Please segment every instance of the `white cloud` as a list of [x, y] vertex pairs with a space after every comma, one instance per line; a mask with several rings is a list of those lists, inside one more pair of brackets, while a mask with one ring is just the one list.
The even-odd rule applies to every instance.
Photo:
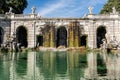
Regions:
[[48, 14], [60, 8], [64, 8], [66, 3], [68, 0], [61, 0], [52, 4], [47, 4], [46, 7], [39, 11], [40, 14], [43, 15], [43, 16]]
[[39, 11], [39, 13], [40, 15], [48, 17], [48, 16], [51, 17], [55, 16], [56, 17], [72, 17], [73, 15], [73, 17], [77, 16], [81, 16], [88, 12], [88, 9], [86, 9], [90, 6], [97, 7], [98, 4], [106, 4], [104, 3], [108, 1], [106, 0], [60, 0], [57, 2], [53, 2], [52, 4], [48, 4], [48, 2], [46, 6], [42, 8], [43, 9]]

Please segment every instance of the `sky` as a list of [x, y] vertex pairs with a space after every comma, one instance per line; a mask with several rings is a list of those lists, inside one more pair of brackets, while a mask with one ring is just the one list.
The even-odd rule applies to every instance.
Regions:
[[24, 10], [24, 14], [29, 14], [31, 13], [31, 9], [34, 5], [36, 8], [36, 13], [43, 17], [81, 17], [85, 15], [86, 14], [88, 14], [88, 7], [91, 6], [93, 7], [93, 12], [94, 14], [98, 14], [102, 8], [103, 6], [107, 1], [108, 0], [26, 0], [28, 1], [28, 5], [26, 9]]

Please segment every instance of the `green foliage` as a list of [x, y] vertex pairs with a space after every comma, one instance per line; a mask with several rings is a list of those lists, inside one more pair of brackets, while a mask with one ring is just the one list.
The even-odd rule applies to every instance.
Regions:
[[4, 13], [3, 6], [5, 9], [5, 0], [0, 0], [0, 13]]
[[2, 14], [6, 14], [4, 13], [9, 12], [9, 7], [12, 7], [13, 8], [12, 12], [18, 14], [20, 14], [24, 12], [22, 11], [26, 8], [28, 3], [27, 4], [27, 0], [0, 0], [0, 13]]
[[112, 7], [115, 7], [118, 12], [120, 13], [120, 0], [108, 0], [106, 4], [104, 6], [100, 13], [101, 14], [108, 14], [112, 12]]

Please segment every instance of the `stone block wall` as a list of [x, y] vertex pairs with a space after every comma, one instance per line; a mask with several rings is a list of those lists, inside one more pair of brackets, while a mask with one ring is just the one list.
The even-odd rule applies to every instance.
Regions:
[[[50, 28], [45, 34], [47, 36], [43, 36], [43, 37], [45, 41], [46, 38], [46, 41], [43, 45], [46, 47], [56, 47], [56, 31], [57, 27], [61, 26], [65, 26], [65, 27], [67, 31], [67, 45], [70, 47], [78, 47], [79, 41], [79, 37], [82, 35], [86, 35], [88, 36], [87, 41], [87, 46], [91, 48], [97, 48], [97, 44], [96, 37], [97, 39], [96, 32], [97, 28], [100, 26], [105, 26], [106, 30], [106, 38], [108, 43], [112, 40], [114, 35], [116, 39], [119, 43], [120, 41], [120, 17], [118, 14], [117, 16], [113, 14], [105, 15], [94, 15], [88, 16], [85, 18], [42, 18], [36, 15], [33, 16], [33, 14], [29, 15], [21, 15], [23, 14], [19, 15], [21, 16], [14, 14], [10, 15], [6, 15], [8, 16], [8, 19], [5, 20], [4, 16], [2, 19], [0, 16], [0, 26], [4, 31], [4, 37], [3, 42], [7, 42], [5, 41], [9, 39], [7, 38], [13, 35], [13, 34], [19, 26], [24, 26], [27, 30], [27, 35], [28, 47], [31, 48], [36, 46], [36, 36], [40, 33], [38, 29], [40, 29], [37, 27], [42, 25], [42, 29], [43, 27], [44, 29], [46, 21], [47, 22], [53, 22], [55, 23], [54, 28]], [[79, 25], [79, 28], [82, 28], [80, 27], [82, 24], [83, 31], [78, 30], [78, 32], [77, 31], [78, 27], [76, 25], [72, 24], [69, 23], [74, 22], [77, 21]], [[80, 35], [76, 34], [78, 33], [81, 33]], [[57, 23], [61, 23], [57, 25], [56, 25]], [[43, 35], [43, 33], [41, 34]]]

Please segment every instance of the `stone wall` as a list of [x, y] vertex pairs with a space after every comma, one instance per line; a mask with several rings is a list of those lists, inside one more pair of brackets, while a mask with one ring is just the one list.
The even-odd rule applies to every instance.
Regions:
[[[3, 42], [6, 42], [10, 36], [14, 35], [13, 34], [19, 26], [24, 26], [27, 30], [27, 34], [28, 34], [27, 38], [28, 42], [28, 47], [31, 48], [36, 46], [36, 36], [40, 34], [43, 35], [44, 41], [43, 46], [46, 47], [56, 47], [56, 31], [58, 27], [63, 26], [66, 28], [67, 32], [67, 47], [80, 47], [79, 41], [79, 37], [82, 35], [87, 35], [87, 46], [91, 48], [97, 48], [96, 43], [97, 45], [96, 37], [97, 39], [96, 32], [97, 28], [101, 26], [105, 26], [106, 32], [106, 38], [108, 43], [112, 40], [113, 40], [114, 35], [116, 39], [119, 43], [120, 39], [120, 18], [119, 14], [115, 14], [101, 15], [87, 15], [86, 17], [82, 18], [42, 18], [42, 17], [37, 15], [37, 14], [20, 14], [15, 14], [7, 15], [9, 14], [3, 15], [1, 13], [0, 20], [0, 26], [4, 31], [4, 37]], [[54, 25], [51, 24], [47, 25], [51, 27], [48, 29], [46, 25], [46, 22], [54, 23]], [[47, 31], [44, 34], [42, 30], [38, 30], [40, 29], [44, 29], [42, 28], [46, 28]], [[77, 25], [73, 23], [76, 22], [77, 22]]]

